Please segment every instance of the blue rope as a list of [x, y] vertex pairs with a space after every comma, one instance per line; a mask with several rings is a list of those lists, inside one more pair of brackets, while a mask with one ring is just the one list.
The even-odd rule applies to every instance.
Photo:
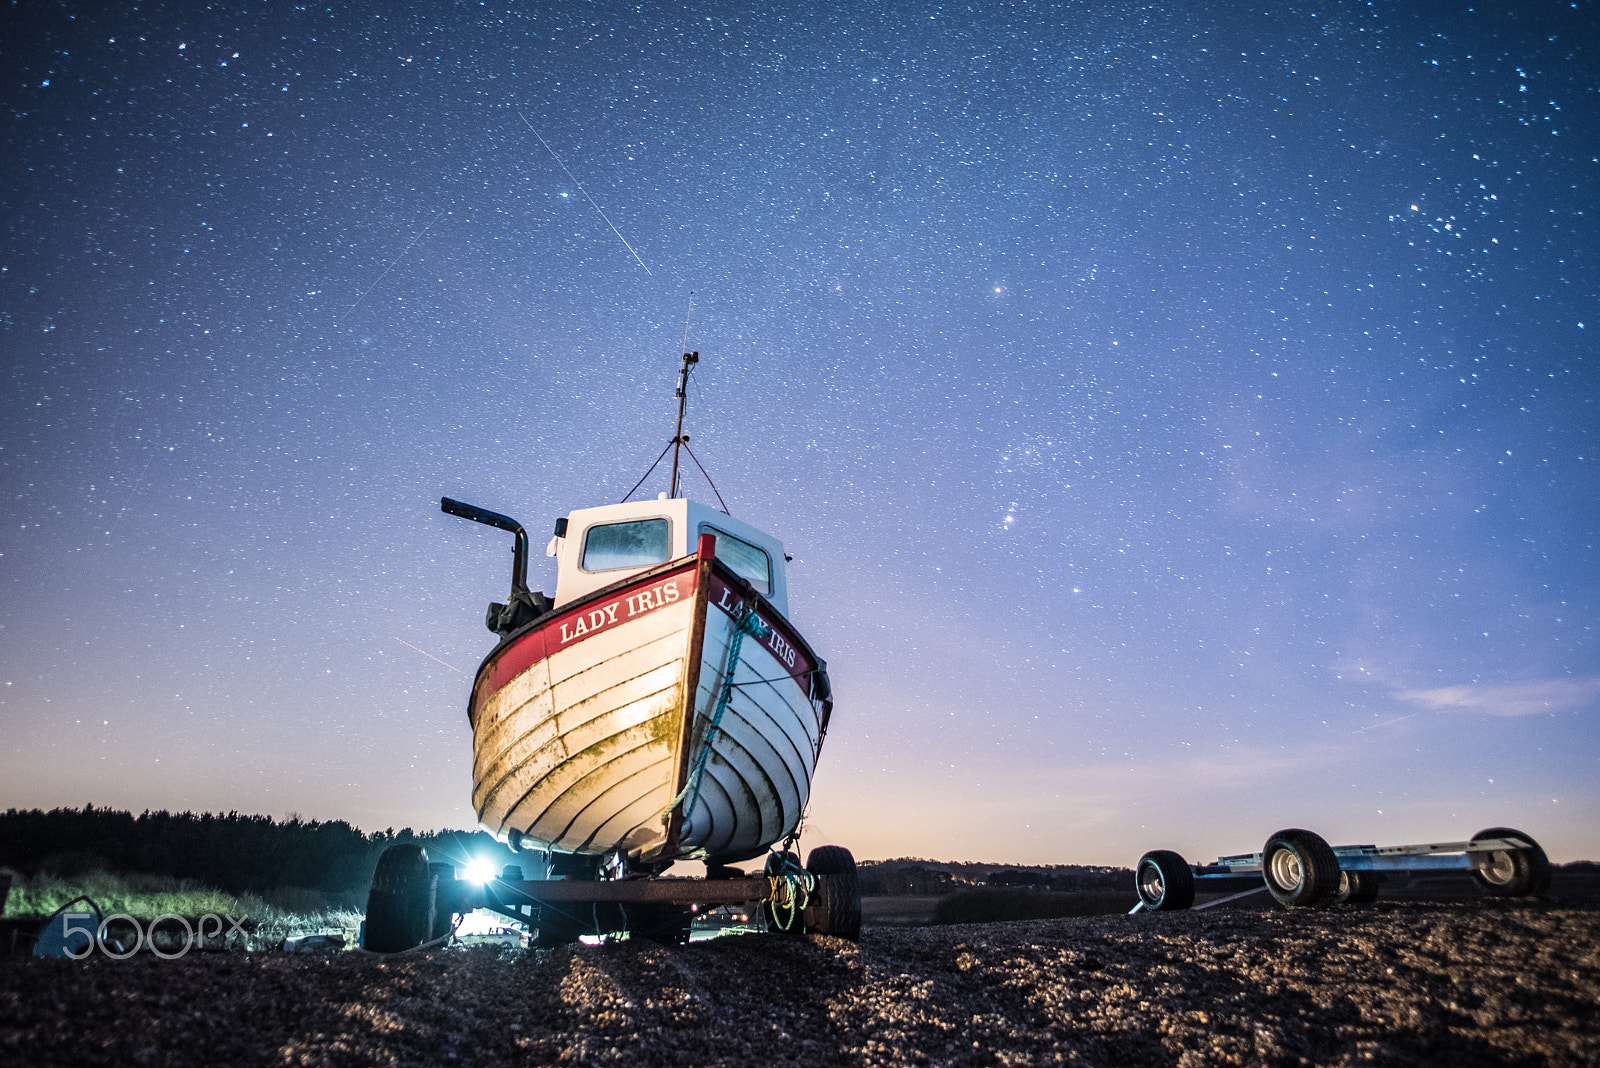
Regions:
[[711, 752], [714, 739], [720, 731], [720, 724], [729, 705], [734, 688], [732, 681], [739, 661], [743, 641], [746, 634], [761, 640], [772, 633], [759, 619], [753, 610], [747, 608], [737, 620], [730, 643], [721, 687], [711, 720], [704, 734], [703, 744], [683, 790], [666, 807], [663, 814], [670, 813], [675, 806], [687, 799], [683, 809], [685, 819], [691, 813], [699, 798], [704, 771]]
[[[768, 904], [770, 918], [783, 931], [792, 930], [806, 908], [815, 889], [815, 876], [800, 866], [797, 859], [786, 851], [780, 854], [768, 853], [768, 876], [771, 892]], [[773, 857], [781, 859], [776, 872], [771, 871]]]

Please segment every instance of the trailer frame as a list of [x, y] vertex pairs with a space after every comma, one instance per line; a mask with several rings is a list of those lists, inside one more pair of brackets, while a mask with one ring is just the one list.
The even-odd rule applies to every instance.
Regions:
[[1390, 846], [1368, 844], [1331, 846], [1316, 833], [1292, 827], [1273, 834], [1261, 851], [1224, 856], [1208, 864], [1193, 865], [1171, 850], [1149, 850], [1134, 871], [1139, 901], [1130, 912], [1192, 909], [1196, 893], [1232, 893], [1239, 896], [1265, 889], [1287, 907], [1323, 907], [1333, 904], [1361, 904], [1377, 899], [1380, 874], [1457, 871], [1467, 873], [1491, 896], [1518, 897], [1542, 893], [1549, 887], [1550, 866], [1542, 848], [1533, 837], [1510, 828], [1489, 828], [1467, 840]]
[[667, 944], [687, 943], [693, 913], [699, 907], [743, 906], [760, 915], [766, 930], [792, 934], [813, 933], [858, 940], [861, 926], [860, 881], [852, 855], [841, 846], [822, 846], [812, 850], [805, 867], [788, 851], [769, 854], [763, 874], [749, 875], [732, 868], [708, 867], [707, 878], [671, 877], [609, 865], [597, 857], [578, 874], [527, 879], [520, 864], [507, 865], [496, 878], [462, 880], [451, 863], [429, 863], [425, 849], [416, 843], [391, 845], [380, 859], [369, 892], [361, 945], [375, 952], [397, 952], [446, 941], [455, 929], [458, 917], [482, 908], [529, 926], [535, 947], [550, 948], [590, 937], [608, 938], [624, 935]]

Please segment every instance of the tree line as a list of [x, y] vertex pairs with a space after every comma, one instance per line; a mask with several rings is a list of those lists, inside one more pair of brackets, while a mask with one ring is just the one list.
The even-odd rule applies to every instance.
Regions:
[[910, 857], [890, 860], [862, 862], [858, 870], [863, 894], [869, 896], [943, 895], [974, 886], [1060, 891], [1095, 891], [1125, 889], [1131, 882], [1133, 873], [1127, 868], [1084, 865], [1005, 866], [972, 862], [942, 862]]
[[469, 857], [484, 855], [500, 864], [511, 863], [511, 852], [485, 832], [442, 831], [416, 834], [409, 828], [367, 834], [345, 822], [292, 819], [281, 821], [262, 815], [152, 811], [138, 814], [85, 805], [82, 809], [27, 810], [11, 809], [0, 815], [0, 865], [31, 876], [42, 872], [68, 878], [96, 870], [163, 875], [193, 880], [229, 893], [264, 893], [291, 886], [333, 894], [365, 893], [380, 854], [395, 842], [414, 841], [426, 848], [431, 858], [463, 866]]
[[[292, 887], [339, 895], [364, 895], [379, 857], [389, 845], [408, 840], [424, 846], [431, 860], [453, 863], [459, 871], [472, 858], [487, 858], [498, 868], [520, 862], [530, 877], [543, 874], [525, 858], [519, 859], [484, 831], [447, 830], [417, 834], [411, 828], [365, 833], [344, 821], [278, 820], [262, 815], [152, 811], [139, 814], [87, 805], [81, 809], [11, 810], [0, 813], [0, 865], [30, 876], [43, 872], [69, 879], [96, 870], [169, 876], [194, 881], [230, 893], [266, 893]], [[862, 891], [869, 895], [941, 895], [975, 885], [1063, 890], [1094, 890], [1126, 887], [1132, 876], [1127, 869], [1071, 865], [1028, 867], [901, 858], [860, 864]]]

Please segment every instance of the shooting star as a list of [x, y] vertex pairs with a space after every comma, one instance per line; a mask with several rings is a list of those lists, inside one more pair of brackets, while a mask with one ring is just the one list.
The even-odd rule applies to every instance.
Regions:
[[1387, 726], [1402, 722], [1423, 714], [1422, 712], [1415, 712], [1409, 714], [1385, 720], [1363, 727], [1351, 732], [1353, 734], [1364, 733], [1378, 728]]
[[395, 636], [397, 641], [406, 646], [439, 663], [453, 671], [460, 673], [460, 670], [408, 642]]
[[613, 231], [643, 269], [653, 277], [653, 273], [634, 249], [626, 240], [614, 224], [582, 186], [573, 174], [545, 140], [520, 111], [516, 113], [533, 133], [592, 206]]
[[141, 485], [153, 459], [146, 462], [146, 464], [133, 484], [121, 508], [117, 513], [111, 526], [105, 533], [108, 538], [113, 535], [134, 495]]
[[445, 214], [451, 205], [447, 204], [412, 240], [400, 254], [393, 258], [374, 282], [363, 292], [346, 312], [347, 318], [365, 298], [383, 279], [397, 262], [407, 254], [427, 231]]

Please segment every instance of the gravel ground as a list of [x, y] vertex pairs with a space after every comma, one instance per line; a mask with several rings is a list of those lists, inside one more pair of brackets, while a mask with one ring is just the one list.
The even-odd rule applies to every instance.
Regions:
[[174, 961], [0, 959], [0, 1064], [305, 1065], [531, 1064], [536, 1065], [1212, 1065], [1600, 1065], [1600, 909], [1591, 903], [1485, 900], [1447, 903], [1391, 902], [1310, 912], [1227, 910], [913, 929], [868, 928], [859, 945], [823, 937], [732, 936], [674, 949], [635, 944], [512, 953], [486, 948], [380, 958], [368, 955], [194, 954]]

